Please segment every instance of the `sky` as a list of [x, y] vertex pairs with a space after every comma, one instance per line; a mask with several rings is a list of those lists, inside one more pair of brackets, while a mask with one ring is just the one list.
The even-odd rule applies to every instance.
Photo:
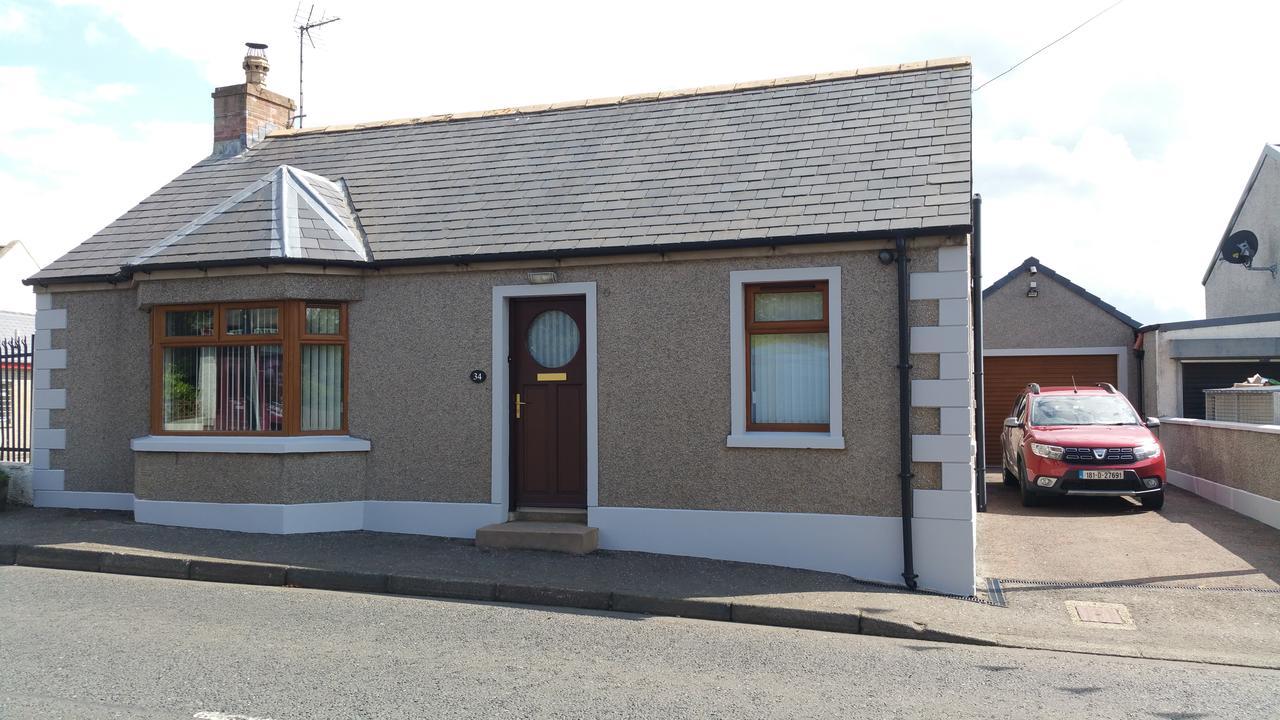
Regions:
[[[1208, 3], [1126, 0], [1096, 21], [974, 94], [974, 189], [983, 196], [984, 281], [990, 284], [1031, 255], [1144, 323], [1204, 317], [1202, 276], [1265, 142], [1280, 142], [1280, 92], [1275, 91], [1274, 31], [1280, 24], [1280, 3], [1230, 0]], [[1041, 2], [750, 2], [556, 2], [391, 2], [335, 0], [315, 6], [315, 14], [342, 18], [315, 33], [317, 48], [306, 47], [305, 125], [337, 124], [683, 88], [962, 55], [973, 58], [975, 88], [1107, 6], [1112, 0]], [[18, 280], [62, 255], [211, 151], [212, 88], [242, 82], [243, 41], [266, 42], [272, 66], [267, 87], [297, 97], [297, 0], [223, 0], [201, 3], [141, 0], [0, 0], [0, 244], [20, 239], [36, 261], [18, 249], [0, 257], [0, 309], [31, 310], [35, 302]]]

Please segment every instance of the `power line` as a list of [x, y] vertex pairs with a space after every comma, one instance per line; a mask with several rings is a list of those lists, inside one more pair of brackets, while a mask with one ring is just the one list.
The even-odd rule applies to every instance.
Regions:
[[1124, 2], [1124, 0], [1118, 0], [1089, 18], [1066, 33], [1042, 47], [976, 88], [973, 92], [975, 93], [995, 81], [1008, 74], [1031, 59], [1070, 36], [1096, 19]]

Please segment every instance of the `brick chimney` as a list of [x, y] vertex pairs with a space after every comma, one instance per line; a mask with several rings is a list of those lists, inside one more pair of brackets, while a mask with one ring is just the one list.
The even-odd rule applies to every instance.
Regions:
[[290, 127], [297, 106], [292, 99], [265, 89], [265, 82], [269, 67], [265, 53], [266, 45], [259, 43], [246, 43], [248, 50], [242, 65], [246, 83], [216, 88], [212, 95], [214, 106], [214, 157], [228, 157], [236, 155], [253, 146], [274, 129]]

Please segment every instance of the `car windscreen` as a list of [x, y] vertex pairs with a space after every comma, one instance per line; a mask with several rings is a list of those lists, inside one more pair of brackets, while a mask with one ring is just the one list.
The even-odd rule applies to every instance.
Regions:
[[1110, 425], [1139, 424], [1140, 420], [1128, 402], [1121, 397], [1108, 395], [1062, 395], [1060, 396], [1044, 396], [1035, 398], [1031, 410], [1031, 424], [1038, 426], [1087, 425]]

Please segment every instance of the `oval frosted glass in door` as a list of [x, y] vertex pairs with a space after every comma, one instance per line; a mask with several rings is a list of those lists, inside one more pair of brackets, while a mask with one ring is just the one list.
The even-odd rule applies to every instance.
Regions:
[[530, 354], [537, 363], [545, 368], [559, 368], [570, 362], [578, 351], [580, 344], [580, 334], [576, 323], [571, 316], [561, 310], [547, 310], [536, 316], [530, 325], [527, 340]]

